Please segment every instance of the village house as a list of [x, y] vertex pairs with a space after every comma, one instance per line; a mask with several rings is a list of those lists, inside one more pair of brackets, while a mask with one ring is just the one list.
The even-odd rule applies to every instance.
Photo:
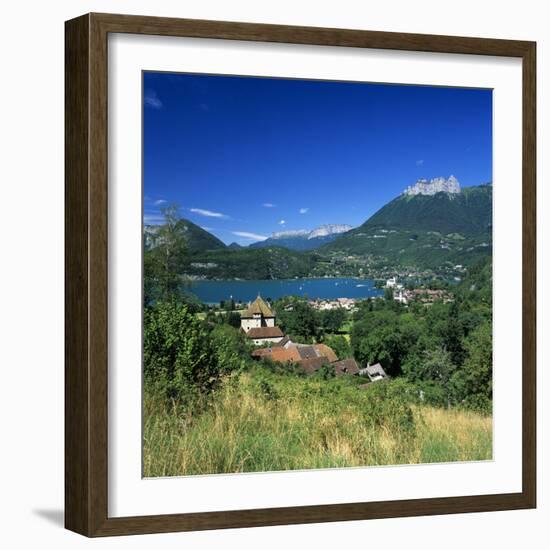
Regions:
[[371, 366], [368, 362], [367, 367], [360, 369], [359, 374], [361, 376], [368, 376], [369, 382], [359, 385], [358, 388], [362, 390], [367, 390], [375, 383], [386, 380], [390, 378], [386, 373], [380, 363], [377, 363]]
[[343, 360], [337, 361], [332, 364], [334, 367], [336, 376], [341, 376], [346, 374], [351, 375], [358, 375], [360, 370], [354, 358], [348, 358]]
[[373, 380], [372, 376], [365, 369], [360, 370], [355, 360], [351, 358], [339, 360], [333, 349], [324, 344], [307, 344], [295, 343], [276, 326], [274, 313], [270, 307], [259, 295], [241, 315], [241, 330], [247, 338], [253, 341], [255, 345], [269, 344], [271, 345], [252, 351], [252, 357], [256, 359], [268, 359], [272, 361], [283, 363], [293, 363], [301, 367], [306, 373], [310, 374], [315, 372], [325, 365], [333, 368], [336, 376], [366, 374]]
[[374, 382], [388, 378], [386, 373], [380, 363], [377, 363], [373, 365], [367, 364], [366, 368], [359, 370], [359, 374], [363, 375], [366, 374], [369, 378], [371, 382]]
[[258, 296], [241, 315], [241, 330], [247, 338], [253, 341], [255, 345], [261, 345], [267, 343], [278, 343], [283, 339], [284, 335], [281, 330], [275, 323], [275, 315], [267, 303], [259, 296]]
[[402, 284], [397, 282], [397, 278], [395, 276], [388, 279], [387, 280], [385, 284], [385, 288], [392, 289], [400, 290], [404, 287], [403, 286]]
[[430, 305], [436, 301], [441, 299], [445, 303], [451, 302], [453, 300], [451, 294], [445, 290], [439, 289], [434, 290], [430, 289], [415, 289], [413, 290], [401, 290], [397, 293], [394, 294], [394, 300], [404, 304], [407, 304], [412, 301], [418, 301], [426, 305]]
[[292, 342], [287, 336], [280, 342], [270, 347], [254, 350], [251, 355], [256, 359], [269, 359], [272, 361], [286, 363], [284, 362], [293, 363], [301, 367], [306, 373], [311, 374], [315, 372], [325, 365], [334, 368], [335, 376], [351, 375], [355, 375], [359, 373], [359, 369], [356, 362], [353, 358], [344, 359], [339, 361], [334, 351], [328, 346], [324, 344], [301, 344]]
[[344, 309], [348, 311], [352, 311], [356, 305], [356, 300], [352, 298], [338, 298], [332, 300], [324, 299], [326, 300], [321, 299], [311, 300], [308, 301], [309, 305], [314, 309], [321, 311], [331, 310], [338, 309]]

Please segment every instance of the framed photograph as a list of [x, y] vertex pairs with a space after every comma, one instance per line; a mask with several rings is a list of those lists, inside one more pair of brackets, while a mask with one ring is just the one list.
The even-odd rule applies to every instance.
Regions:
[[101, 536], [535, 508], [536, 504], [536, 370], [535, 337], [536, 301], [535, 46], [533, 42], [88, 13], [66, 23], [66, 528], [88, 536]]

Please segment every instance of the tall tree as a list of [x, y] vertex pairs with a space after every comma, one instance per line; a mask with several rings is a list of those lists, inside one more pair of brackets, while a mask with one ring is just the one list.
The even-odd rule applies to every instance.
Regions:
[[182, 295], [181, 289], [183, 281], [182, 274], [185, 265], [187, 249], [185, 236], [178, 223], [180, 219], [177, 204], [172, 204], [167, 207], [161, 209], [165, 222], [157, 228], [153, 240], [153, 244], [144, 254], [144, 301], [146, 305], [154, 300], [181, 299]]
[[453, 383], [458, 400], [468, 407], [486, 411], [490, 411], [492, 399], [492, 323], [486, 321], [473, 331], [465, 341], [466, 356], [463, 366], [453, 375]]
[[280, 323], [284, 331], [287, 335], [294, 336], [305, 340], [310, 341], [321, 336], [322, 332], [318, 318], [318, 313], [306, 302], [301, 300], [293, 302], [287, 309], [284, 309], [278, 314]]
[[321, 315], [321, 320], [324, 331], [328, 333], [337, 333], [340, 329], [346, 318], [346, 313], [344, 309], [338, 308], [339, 309], [334, 309], [323, 311]]

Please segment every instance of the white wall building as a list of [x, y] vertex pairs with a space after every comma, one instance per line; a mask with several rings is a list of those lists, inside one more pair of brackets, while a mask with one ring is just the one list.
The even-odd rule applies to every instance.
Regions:
[[280, 328], [275, 325], [275, 315], [267, 303], [259, 296], [251, 303], [246, 311], [241, 314], [241, 329], [249, 339], [253, 340], [254, 344], [259, 345], [267, 342], [274, 343], [280, 342], [284, 336]]

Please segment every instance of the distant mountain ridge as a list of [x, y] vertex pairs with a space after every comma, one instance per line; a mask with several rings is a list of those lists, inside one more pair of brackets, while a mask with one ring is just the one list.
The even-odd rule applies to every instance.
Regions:
[[308, 234], [308, 239], [313, 239], [321, 237], [325, 237], [333, 235], [338, 235], [346, 232], [354, 228], [350, 225], [346, 224], [325, 224], [315, 229]]
[[326, 224], [312, 230], [292, 230], [276, 232], [271, 235], [268, 239], [251, 244], [248, 248], [258, 248], [281, 247], [297, 251], [312, 250], [333, 241], [342, 234], [352, 229], [352, 226], [345, 224]]
[[[190, 256], [186, 273], [194, 277], [216, 278], [271, 279], [300, 277], [326, 272], [328, 264], [330, 274], [340, 272], [340, 267], [357, 260], [374, 269], [401, 266], [438, 269], [445, 266], [470, 265], [490, 255], [492, 251], [492, 184], [459, 188], [458, 182], [437, 179], [430, 181], [419, 180], [410, 192], [404, 192], [381, 208], [361, 225], [355, 228], [345, 224], [327, 224], [311, 230], [279, 231], [263, 241], [244, 246], [232, 242], [228, 247], [218, 238], [186, 219], [181, 219], [175, 227], [185, 238]], [[158, 245], [159, 226], [144, 226], [144, 244], [146, 249]]]

